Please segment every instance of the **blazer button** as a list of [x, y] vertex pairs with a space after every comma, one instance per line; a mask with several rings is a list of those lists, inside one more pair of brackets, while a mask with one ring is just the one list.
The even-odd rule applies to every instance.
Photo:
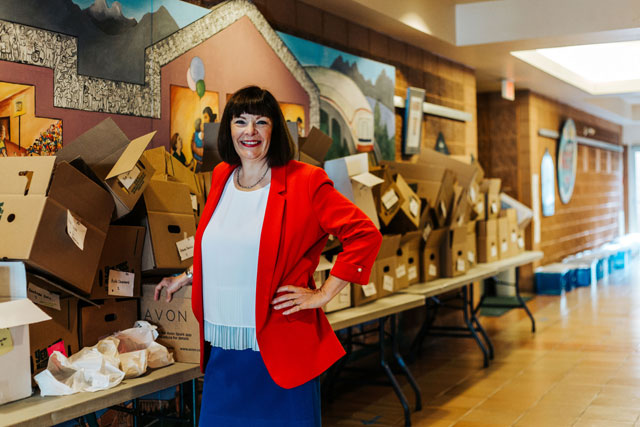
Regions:
[[357, 270], [358, 272], [362, 272], [362, 268], [358, 268]]

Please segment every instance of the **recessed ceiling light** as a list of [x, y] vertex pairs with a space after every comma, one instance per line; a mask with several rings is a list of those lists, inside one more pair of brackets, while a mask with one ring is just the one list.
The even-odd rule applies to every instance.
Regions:
[[511, 54], [528, 63], [548, 73], [593, 95], [623, 93], [640, 91], [640, 41], [623, 42], [575, 46], [510, 52]]

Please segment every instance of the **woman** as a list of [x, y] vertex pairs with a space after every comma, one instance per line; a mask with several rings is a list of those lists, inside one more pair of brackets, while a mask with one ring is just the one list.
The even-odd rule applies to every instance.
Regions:
[[[167, 287], [167, 300], [181, 287], [193, 282], [192, 303], [195, 316], [200, 323], [201, 368], [206, 368], [200, 419], [202, 425], [247, 426], [320, 426], [319, 375], [345, 354], [321, 308], [350, 282], [366, 285], [381, 242], [381, 235], [366, 215], [337, 191], [322, 169], [292, 160], [295, 150], [277, 101], [268, 91], [252, 86], [240, 90], [231, 97], [223, 113], [217, 147], [223, 160], [213, 171], [212, 186], [196, 235], [193, 269], [176, 277], [164, 279], [156, 288], [155, 299]], [[343, 246], [329, 277], [320, 289], [316, 289], [312, 277], [329, 234], [336, 236]]]
[[194, 132], [192, 136], [191, 144], [192, 156], [196, 163], [195, 171], [200, 172], [203, 160], [204, 153], [204, 149], [202, 125], [202, 118], [196, 118], [194, 125]]
[[171, 137], [170, 142], [170, 151], [171, 155], [183, 164], [187, 167], [186, 158], [182, 150], [183, 146], [182, 139], [178, 133], [174, 133]]

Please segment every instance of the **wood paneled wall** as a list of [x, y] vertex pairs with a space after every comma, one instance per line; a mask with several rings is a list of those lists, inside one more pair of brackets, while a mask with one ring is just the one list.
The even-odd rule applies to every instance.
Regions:
[[[275, 29], [343, 51], [396, 66], [396, 85], [395, 94], [404, 97], [408, 86], [424, 88], [426, 92], [426, 101], [472, 113], [473, 120], [465, 123], [432, 116], [425, 116], [423, 123], [423, 134], [422, 143], [424, 147], [434, 148], [438, 134], [442, 132], [452, 155], [477, 155], [476, 92], [475, 74], [472, 69], [433, 54], [427, 51], [397, 40], [375, 30], [324, 11], [297, 0], [254, 0], [252, 1]], [[396, 160], [411, 160], [401, 155], [403, 109], [396, 109]], [[207, 8], [221, 2], [217, 0], [188, 0], [190, 2]]]
[[[556, 163], [557, 141], [537, 135], [540, 128], [560, 131], [563, 122], [568, 118], [574, 119], [579, 135], [587, 127], [593, 128], [595, 133], [591, 138], [615, 144], [621, 144], [622, 130], [620, 126], [548, 98], [526, 91], [518, 91], [514, 102], [504, 100], [497, 94], [478, 94], [478, 133], [479, 159], [487, 175], [502, 178], [503, 191], [532, 207], [532, 174], [540, 175], [541, 159], [547, 149]], [[573, 196], [568, 204], [562, 204], [555, 184], [556, 195], [555, 214], [549, 217], [540, 217], [540, 242], [534, 241], [533, 227], [529, 227], [526, 240], [527, 248], [542, 250], [545, 255], [540, 265], [559, 261], [566, 256], [584, 250], [596, 247], [617, 237], [619, 228], [619, 213], [625, 211], [623, 170], [625, 154], [579, 145], [576, 181]], [[523, 269], [522, 276], [526, 288], [532, 288], [532, 270]], [[536, 193], [540, 198], [540, 186]]]

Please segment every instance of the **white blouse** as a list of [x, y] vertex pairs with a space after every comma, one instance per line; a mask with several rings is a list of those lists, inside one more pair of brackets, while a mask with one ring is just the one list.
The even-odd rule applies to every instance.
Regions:
[[252, 349], [259, 351], [255, 333], [255, 307], [257, 272], [260, 239], [270, 184], [260, 189], [248, 192], [238, 190], [234, 184], [235, 171], [228, 179], [216, 209], [203, 234], [202, 247], [203, 297], [205, 328], [205, 340], [210, 342], [212, 346], [236, 350]]

